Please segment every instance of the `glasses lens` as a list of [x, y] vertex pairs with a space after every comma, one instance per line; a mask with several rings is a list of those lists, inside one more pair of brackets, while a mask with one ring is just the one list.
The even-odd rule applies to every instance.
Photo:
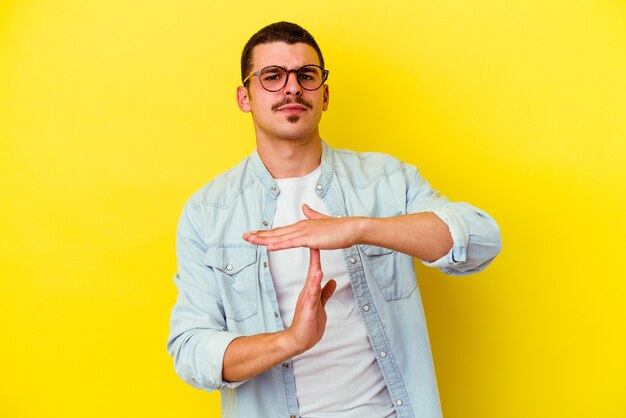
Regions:
[[317, 90], [324, 82], [322, 69], [316, 66], [312, 65], [308, 65], [300, 68], [297, 73], [298, 80], [300, 84], [304, 89], [309, 90]]
[[277, 66], [265, 67], [260, 73], [259, 78], [261, 84], [266, 90], [273, 91], [277, 91], [281, 89], [285, 84], [285, 80], [287, 76], [287, 72], [282, 68]]

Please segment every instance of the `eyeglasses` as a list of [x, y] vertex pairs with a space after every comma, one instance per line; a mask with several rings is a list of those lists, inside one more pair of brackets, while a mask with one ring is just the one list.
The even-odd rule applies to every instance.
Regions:
[[286, 86], [288, 79], [290, 73], [295, 73], [297, 81], [302, 88], [309, 91], [314, 91], [320, 88], [324, 83], [328, 77], [329, 71], [322, 68], [316, 65], [310, 64], [299, 68], [288, 70], [280, 66], [271, 66], [265, 67], [258, 71], [251, 74], [244, 79], [242, 83], [245, 84], [250, 78], [254, 76], [258, 77], [262, 87], [266, 90], [272, 92], [277, 92]]

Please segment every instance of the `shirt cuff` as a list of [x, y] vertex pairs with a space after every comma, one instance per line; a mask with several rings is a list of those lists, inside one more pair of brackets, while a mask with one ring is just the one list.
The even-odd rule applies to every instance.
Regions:
[[455, 265], [466, 262], [467, 258], [467, 246], [469, 242], [469, 228], [465, 222], [453, 209], [446, 207], [441, 207], [427, 210], [438, 216], [448, 227], [453, 241], [453, 245], [449, 252], [440, 258], [432, 262], [428, 262], [420, 260], [423, 264], [429, 267], [435, 267], [441, 269], [445, 272], [450, 272]]
[[217, 332], [211, 336], [208, 342], [209, 347], [208, 354], [208, 359], [212, 368], [219, 371], [220, 379], [221, 382], [217, 388], [219, 390], [227, 388], [233, 389], [246, 382], [244, 381], [232, 382], [228, 382], [221, 378], [225, 352], [227, 348], [233, 340], [244, 335], [224, 331], [220, 332]]

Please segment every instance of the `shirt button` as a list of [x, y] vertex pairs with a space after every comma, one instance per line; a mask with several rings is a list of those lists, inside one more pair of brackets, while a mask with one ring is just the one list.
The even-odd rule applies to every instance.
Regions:
[[283, 369], [287, 369], [289, 368], [289, 364], [287, 363], [283, 363], [283, 366], [282, 364]]
[[279, 316], [278, 312], [274, 312], [274, 315], [277, 319]]
[[396, 401], [396, 405], [401, 406], [403, 403], [403, 401], [399, 399]]
[[262, 225], [266, 227], [270, 224], [266, 221], [263, 221], [262, 224]]
[[233, 266], [229, 264], [226, 266], [226, 270], [228, 271], [232, 271], [233, 270]]
[[356, 263], [356, 259], [355, 257], [351, 257], [350, 256], [349, 261], [351, 264], [355, 264]]
[[275, 187], [271, 187], [271, 191], [274, 192], [278, 191], [277, 190], [277, 188]]
[[316, 188], [319, 192], [320, 191], [323, 189], [323, 186], [320, 184], [317, 184]]
[[267, 268], [267, 262], [263, 262], [263, 267], [266, 268]]
[[383, 359], [384, 358], [387, 356], [387, 353], [383, 351], [383, 352], [380, 353], [380, 355]]
[[367, 305], [365, 305], [362, 307], [363, 311], [368, 312], [370, 308], [369, 305], [365, 304]]

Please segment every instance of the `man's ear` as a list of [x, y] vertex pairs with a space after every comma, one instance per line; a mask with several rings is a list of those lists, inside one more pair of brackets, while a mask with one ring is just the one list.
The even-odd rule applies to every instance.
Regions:
[[323, 102], [323, 111], [325, 111], [328, 109], [329, 99], [329, 88], [327, 84], [326, 83], [323, 87], [324, 91]]
[[247, 113], [251, 111], [251, 108], [249, 102], [249, 94], [247, 88], [243, 86], [239, 86], [238, 85], [236, 95], [237, 93], [237, 102], [239, 107], [242, 111]]

